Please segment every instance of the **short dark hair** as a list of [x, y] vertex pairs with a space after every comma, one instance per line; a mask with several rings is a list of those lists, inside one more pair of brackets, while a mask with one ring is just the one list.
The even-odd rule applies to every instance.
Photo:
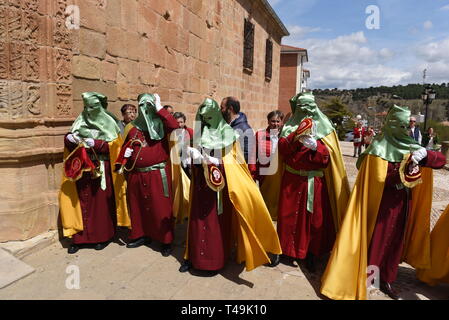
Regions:
[[134, 108], [137, 112], [137, 107], [131, 104], [124, 104], [121, 108], [121, 113], [124, 114], [127, 110], [129, 108]]
[[164, 105], [163, 108], [166, 109], [170, 108], [174, 109], [173, 106], [169, 105]]
[[186, 117], [184, 113], [180, 112], [175, 112], [173, 115], [174, 118], [176, 119], [183, 118], [184, 122], [186, 122]]
[[271, 111], [267, 116], [267, 120], [269, 121], [272, 117], [279, 117], [282, 121], [284, 117], [284, 113], [282, 111], [278, 110], [273, 110], [275, 111]]
[[227, 102], [225, 104], [226, 108], [232, 108], [233, 112], [237, 114], [240, 112], [240, 104], [238, 100], [234, 97], [227, 97], [225, 101]]

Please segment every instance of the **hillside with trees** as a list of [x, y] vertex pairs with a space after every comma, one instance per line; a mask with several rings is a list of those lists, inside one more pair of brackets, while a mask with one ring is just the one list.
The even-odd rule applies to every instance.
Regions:
[[[336, 124], [340, 139], [353, 125], [352, 119], [359, 114], [378, 130], [382, 125], [386, 111], [394, 104], [408, 106], [413, 115], [425, 114], [425, 107], [421, 99], [421, 94], [424, 90], [423, 84], [409, 84], [404, 86], [400, 85], [390, 87], [384, 86], [346, 90], [334, 89], [320, 89], [312, 90], [315, 96], [318, 104], [326, 115]], [[444, 83], [440, 84], [431, 84], [432, 88], [436, 91], [436, 100], [429, 105], [428, 126], [434, 126], [440, 134], [442, 139], [449, 140], [449, 127], [445, 126], [445, 122], [449, 120], [449, 83]]]

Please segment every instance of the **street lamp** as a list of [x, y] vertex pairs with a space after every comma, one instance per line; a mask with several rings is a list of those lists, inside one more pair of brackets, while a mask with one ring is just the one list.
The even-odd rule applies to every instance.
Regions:
[[426, 131], [427, 125], [428, 107], [436, 97], [436, 91], [430, 86], [426, 86], [421, 96], [422, 99], [424, 104], [426, 107], [424, 123], [424, 132]]

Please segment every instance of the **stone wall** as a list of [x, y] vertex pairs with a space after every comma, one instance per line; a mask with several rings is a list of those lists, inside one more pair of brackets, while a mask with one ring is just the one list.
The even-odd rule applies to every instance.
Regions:
[[[144, 92], [158, 92], [164, 104], [170, 104], [187, 115], [189, 124], [191, 124], [198, 106], [206, 96], [211, 96], [220, 102], [223, 97], [233, 95], [241, 100], [242, 109], [247, 115], [252, 125], [257, 128], [265, 126], [263, 113], [268, 112], [277, 107], [277, 103], [280, 56], [280, 33], [272, 21], [263, 12], [258, 1], [212, 0], [164, 0], [110, 0], [101, 2], [97, 0], [74, 1], [80, 5], [81, 17], [81, 28], [77, 33], [78, 44], [74, 52], [73, 64], [75, 109], [79, 112], [82, 108], [80, 94], [87, 90], [96, 90], [108, 96], [110, 103], [110, 109], [118, 115], [120, 107], [125, 103], [136, 103], [137, 94]], [[254, 70], [252, 74], [244, 73], [242, 68], [243, 54], [243, 20], [249, 16], [256, 25]], [[272, 81], [265, 81], [265, 40], [270, 37], [274, 40]]]
[[0, 190], [0, 241], [27, 239], [56, 226], [58, 210], [56, 196], [61, 173], [62, 136], [67, 130], [74, 117], [72, 94], [72, 36], [65, 26], [65, 14], [67, 1], [19, 0], [0, 0], [0, 175], [2, 179]]
[[[242, 111], [246, 113], [251, 125], [256, 129], [266, 126], [265, 114], [277, 108], [278, 98], [281, 30], [259, 1], [244, 0], [18, 0], [0, 0], [0, 173], [3, 179], [0, 190], [0, 241], [23, 240], [57, 227], [58, 206], [57, 193], [60, 184], [63, 137], [72, 122], [82, 109], [81, 92], [98, 91], [109, 97], [109, 110], [119, 115], [119, 108], [126, 103], [136, 104], [137, 95], [144, 92], [159, 93], [163, 104], [170, 104], [186, 114], [191, 125], [199, 104], [209, 95], [220, 102], [223, 97], [233, 95], [241, 100]], [[255, 25], [254, 69], [250, 75], [242, 69], [244, 18], [250, 18]], [[67, 30], [65, 8], [71, 4], [79, 6], [81, 27], [76, 30]], [[273, 71], [271, 81], [265, 80], [265, 44], [267, 37], [273, 41]]]

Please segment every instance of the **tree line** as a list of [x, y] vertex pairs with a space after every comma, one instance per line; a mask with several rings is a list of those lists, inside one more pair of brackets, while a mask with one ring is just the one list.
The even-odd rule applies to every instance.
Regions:
[[[392, 95], [396, 95], [404, 99], [421, 99], [421, 94], [424, 90], [424, 84], [409, 84], [407, 85], [385, 86], [351, 89], [340, 89], [336, 88], [332, 89], [317, 89], [313, 90], [314, 95], [329, 96], [338, 96], [350, 94], [354, 101], [366, 99], [370, 97], [385, 94]], [[449, 99], [449, 83], [434, 84], [430, 84], [435, 91], [437, 99]]]

